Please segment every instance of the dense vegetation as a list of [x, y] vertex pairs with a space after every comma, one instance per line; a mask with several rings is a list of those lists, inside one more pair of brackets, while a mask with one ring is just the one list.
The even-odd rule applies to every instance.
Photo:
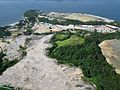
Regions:
[[115, 22], [107, 23], [114, 26], [120, 27], [120, 22], [118, 21], [113, 21]]
[[28, 25], [28, 21], [26, 20], [20, 20], [16, 25], [17, 28], [19, 29], [23, 28], [27, 23]]
[[37, 19], [41, 22], [49, 23], [54, 25], [58, 24], [59, 25], [67, 25], [72, 24], [76, 25], [81, 24], [81, 22], [77, 20], [72, 20], [68, 19], [64, 20], [53, 19], [51, 20], [47, 18], [42, 17], [44, 18], [39, 18]]
[[29, 10], [24, 13], [24, 17], [28, 17], [26, 18], [31, 22], [35, 22], [36, 20], [37, 15], [38, 17], [38, 12], [35, 10]]
[[37, 11], [35, 10], [29, 10], [25, 12], [24, 15], [26, 17], [37, 17], [38, 15]]
[[[49, 49], [49, 53], [48, 53], [50, 57], [55, 58], [58, 60], [58, 63], [67, 64], [72, 65], [70, 66], [75, 66], [79, 67], [83, 70], [83, 74], [86, 76], [84, 78], [88, 80], [96, 85], [96, 89], [99, 90], [120, 90], [120, 75], [118, 75], [115, 71], [115, 70], [112, 66], [108, 64], [105, 58], [102, 54], [100, 47], [98, 46], [102, 41], [112, 39], [120, 39], [120, 32], [104, 34], [95, 32], [90, 32], [82, 31], [75, 33], [66, 33], [61, 32], [62, 35], [66, 35], [68, 34], [72, 36], [74, 35], [85, 38], [83, 43], [77, 43], [73, 45], [67, 45], [65, 44], [61, 46], [55, 42], [61, 41], [63, 42], [69, 39], [69, 36], [68, 38], [61, 36], [63, 37], [62, 40], [58, 38], [58, 34], [60, 37], [60, 33], [56, 34], [52, 37], [51, 42], [54, 45], [50, 48]], [[74, 43], [74, 40], [73, 41]]]
[[65, 19], [61, 20], [55, 19], [49, 20], [48, 18], [42, 17], [43, 18], [39, 18], [37, 19], [41, 22], [49, 23], [54, 25], [58, 24], [59, 25], [71, 25], [69, 24], [76, 25], [81, 25], [79, 24], [84, 25], [105, 25], [106, 23], [107, 22], [99, 21], [90, 21], [84, 22], [77, 20], [69, 19]]
[[14, 65], [18, 62], [18, 60], [8, 61], [10, 60], [4, 59], [5, 54], [6, 55], [2, 50], [0, 53], [0, 75], [8, 68]]
[[32, 34], [33, 32], [34, 31], [30, 28], [28, 28], [24, 33], [23, 31], [24, 35], [28, 35], [27, 36]]
[[6, 26], [4, 27], [0, 27], [0, 38], [5, 38], [3, 37], [11, 36], [11, 35], [10, 31], [6, 30], [8, 27]]
[[[19, 49], [21, 52], [21, 56], [23, 57], [27, 55], [27, 50], [26, 52], [27, 47], [24, 47], [20, 45], [19, 47], [21, 48]], [[26, 41], [26, 44], [30, 43], [28, 42], [30, 41]], [[27, 38], [27, 40], [28, 40], [28, 39]]]

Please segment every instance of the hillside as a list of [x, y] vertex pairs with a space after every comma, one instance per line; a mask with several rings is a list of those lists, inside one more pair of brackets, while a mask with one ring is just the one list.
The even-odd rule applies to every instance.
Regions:
[[103, 55], [106, 57], [107, 62], [113, 66], [118, 74], [120, 74], [120, 55], [119, 57], [120, 53], [120, 49], [119, 44], [120, 46], [120, 40], [107, 40], [103, 42], [100, 44], [100, 46], [102, 50]]
[[[120, 32], [110, 33], [104, 34], [96, 32], [90, 32], [80, 31], [82, 30], [72, 33], [68, 32], [63, 32], [65, 31], [55, 34], [51, 39], [51, 43], [54, 45], [50, 48], [49, 49], [49, 56], [58, 60], [58, 63], [63, 64], [69, 65], [73, 67], [79, 67], [82, 69], [84, 77], [84, 79], [92, 83], [96, 86], [96, 90], [119, 90], [120, 88], [119, 86], [120, 82], [120, 75], [116, 73], [115, 69], [117, 69], [119, 65], [119, 58], [116, 57], [117, 58], [115, 62], [115, 57], [114, 57], [110, 55], [118, 55], [119, 57], [119, 53], [116, 54], [112, 52], [110, 48], [109, 49], [110, 45], [108, 42], [108, 46], [104, 47], [100, 45], [102, 49], [102, 52], [99, 46], [99, 44], [105, 40], [118, 39], [120, 39]], [[119, 51], [119, 44], [117, 43], [115, 43], [114, 48], [117, 52]], [[108, 61], [113, 61], [109, 64], [106, 60], [105, 56], [111, 59]], [[65, 35], [64, 38], [59, 38], [57, 37], [61, 35]], [[69, 37], [65, 37], [65, 36], [69, 35]], [[73, 38], [73, 36], [78, 38], [74, 38]], [[79, 40], [76, 39], [78, 39], [79, 38]], [[117, 45], [118, 47], [116, 47]], [[113, 62], [114, 60], [114, 64]], [[72, 38], [72, 41], [71, 39]], [[114, 68], [115, 67], [117, 68]]]
[[79, 68], [75, 67], [69, 67], [65, 65], [60, 65], [56, 63], [55, 64], [56, 60], [48, 58], [45, 54], [46, 54], [45, 48], [46, 49], [50, 44], [48, 43], [51, 36], [52, 35], [49, 35], [45, 36], [39, 36], [35, 38], [31, 42], [29, 47], [27, 50], [27, 56], [18, 63], [12, 67], [6, 70], [0, 77], [0, 83], [4, 85], [10, 85], [16, 88], [20, 88], [20, 90], [57, 90], [89, 90], [86, 88], [91, 88], [89, 89], [94, 90], [92, 86], [89, 84], [83, 81], [80, 77], [81, 76], [83, 76], [82, 72]]
[[[116, 71], [116, 65], [108, 63], [106, 59], [107, 56], [112, 53], [112, 55], [115, 54], [114, 56], [117, 57], [117, 61], [120, 59], [116, 55], [116, 53], [119, 57], [119, 47], [116, 47], [120, 44], [116, 42], [112, 47], [117, 53], [113, 52], [109, 44], [104, 48], [100, 47], [102, 43], [106, 42], [106, 40], [120, 40], [120, 22], [105, 18], [97, 16], [87, 14], [77, 13], [69, 13], [47, 12], [43, 12], [39, 10], [29, 10], [24, 13], [24, 18], [18, 22], [14, 24], [0, 27], [0, 89], [7, 88], [6, 90], [64, 90], [120, 90], [120, 75]], [[107, 47], [108, 51], [104, 51]], [[119, 66], [119, 63], [116, 64]]]

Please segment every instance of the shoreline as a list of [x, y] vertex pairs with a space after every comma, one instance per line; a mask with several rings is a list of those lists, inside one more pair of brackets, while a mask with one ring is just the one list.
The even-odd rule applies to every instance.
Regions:
[[[65, 12], [56, 12], [52, 11], [47, 13], [54, 13], [61, 14], [65, 14], [69, 15], [70, 14], [81, 14], [81, 15], [95, 18], [103, 20], [106, 22], [113, 22], [117, 20], [110, 19], [105, 17], [92, 14], [84, 13], [78, 12], [80, 13], [75, 12], [71, 13]], [[15, 21], [15, 22], [2, 25], [0, 25], [0, 27], [10, 26], [14, 26], [15, 24], [19, 23], [20, 20], [24, 20], [26, 18], [24, 16], [20, 16], [22, 17], [16, 20]]]
[[24, 20], [24, 16], [20, 16], [19, 18], [15, 20], [9, 21], [7, 21], [12, 23], [0, 24], [0, 27], [11, 26], [15, 25], [16, 24], [21, 20]]

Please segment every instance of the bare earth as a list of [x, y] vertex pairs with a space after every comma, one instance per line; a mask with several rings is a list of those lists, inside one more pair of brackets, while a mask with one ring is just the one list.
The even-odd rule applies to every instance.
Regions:
[[116, 73], [120, 74], [120, 40], [119, 40], [113, 39], [115, 40], [106, 40], [104, 41], [99, 45], [101, 49], [103, 54], [106, 58], [107, 62], [112, 65], [115, 69]]
[[74, 13], [70, 15], [69, 15], [66, 17], [64, 18], [69, 19], [79, 20], [84, 22], [91, 21], [97, 21], [97, 18], [90, 16], [82, 14]]
[[32, 41], [29, 48], [28, 49], [27, 56], [22, 60], [18, 63], [12, 67], [7, 69], [0, 77], [0, 84], [11, 85], [17, 88], [18, 87], [22, 88], [20, 89], [23, 90], [94, 90], [93, 86], [83, 81], [83, 80], [79, 77], [84, 75], [82, 75], [82, 71], [78, 68], [74, 68], [76, 67], [71, 68], [67, 66], [63, 65], [59, 65], [55, 63], [56, 61], [56, 60], [48, 58], [45, 54], [45, 48], [46, 48], [51, 45], [49, 44], [48, 43], [48, 42], [52, 35], [49, 35], [45, 36], [38, 36], [39, 38], [32, 40]]

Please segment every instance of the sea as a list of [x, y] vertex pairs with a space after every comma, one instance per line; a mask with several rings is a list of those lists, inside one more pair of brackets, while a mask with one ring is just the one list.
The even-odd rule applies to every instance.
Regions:
[[91, 14], [104, 17], [107, 18], [113, 19], [119, 21], [120, 21], [120, 0], [0, 0], [0, 26], [11, 24], [16, 22], [23, 18], [23, 13], [27, 10], [32, 9], [44, 11], [49, 11], [49, 12], [53, 11], [60, 12], [77, 12]]

